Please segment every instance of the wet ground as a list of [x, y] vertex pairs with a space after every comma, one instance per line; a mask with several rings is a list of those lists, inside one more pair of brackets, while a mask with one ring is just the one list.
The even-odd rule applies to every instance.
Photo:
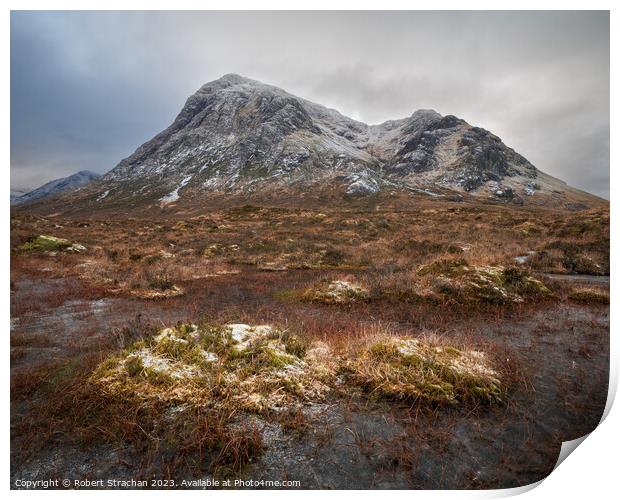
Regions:
[[[563, 441], [575, 439], [595, 429], [606, 402], [609, 359], [609, 307], [556, 303], [512, 315], [481, 318], [463, 318], [457, 323], [441, 324], [441, 335], [463, 336], [501, 346], [524, 377], [511, 389], [503, 404], [471, 413], [449, 410], [423, 415], [405, 406], [367, 400], [363, 395], [342, 387], [327, 403], [305, 408], [305, 418], [311, 425], [301, 436], [284, 430], [280, 425], [252, 417], [262, 432], [267, 451], [241, 473], [243, 479], [298, 480], [301, 488], [501, 488], [529, 484], [545, 477], [553, 468]], [[193, 317], [197, 311], [211, 310], [212, 287], [225, 288], [228, 295], [217, 299], [226, 319], [239, 314], [239, 304], [245, 304], [248, 313], [270, 320], [266, 307], [274, 311], [273, 292], [278, 290], [283, 274], [266, 281], [261, 291], [227, 277], [196, 283], [187, 292], [200, 297], [190, 305], [186, 299], [152, 302], [116, 297], [66, 301], [57, 306], [28, 311], [12, 319], [11, 334], [28, 338], [46, 332], [46, 342], [29, 343], [13, 348], [12, 374], [48, 361], [71, 357], [78, 350], [98, 347], [115, 327], [120, 327], [137, 314], [147, 315], [149, 319], [166, 325]], [[132, 479], [140, 461], [127, 449], [106, 446], [85, 450], [70, 446], [50, 447], [24, 461], [11, 460], [11, 479], [46, 479], [51, 477]], [[24, 279], [15, 284], [14, 299], [52, 293], [59, 284], [52, 281]], [[412, 305], [393, 313], [393, 323], [401, 330], [420, 326]], [[29, 403], [12, 406], [12, 423], [31, 411]], [[563, 277], [604, 287], [609, 283], [601, 277]], [[16, 457], [21, 442], [34, 436], [12, 436], [12, 457]], [[286, 273], [291, 283], [305, 280], [303, 272]], [[326, 313], [320, 306], [307, 306], [318, 315]], [[355, 318], [355, 309], [344, 314]], [[367, 320], [375, 314], [371, 306]], [[279, 314], [288, 314], [283, 305]]]
[[576, 283], [593, 284], [609, 288], [610, 282], [610, 276], [587, 275], [571, 274], [555, 274], [547, 273], [543, 275], [549, 279], [557, 281], [572, 283]]

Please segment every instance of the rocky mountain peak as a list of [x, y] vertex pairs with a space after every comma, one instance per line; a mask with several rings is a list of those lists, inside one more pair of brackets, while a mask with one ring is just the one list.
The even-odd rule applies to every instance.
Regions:
[[502, 202], [522, 203], [534, 199], [538, 195], [556, 193], [568, 188], [560, 181], [544, 175], [522, 156], [504, 144], [500, 138], [453, 115], [442, 115], [431, 109], [419, 109], [406, 118], [370, 125], [349, 118], [337, 111], [295, 96], [277, 87], [231, 73], [204, 85], [189, 97], [173, 123], [122, 161], [92, 188], [92, 203], [149, 203], [164, 206], [192, 199], [220, 194], [251, 196], [262, 193], [272, 195], [281, 191], [305, 193], [328, 190], [346, 198], [373, 195], [383, 190], [423, 193], [429, 196], [446, 196], [449, 192], [465, 193]]

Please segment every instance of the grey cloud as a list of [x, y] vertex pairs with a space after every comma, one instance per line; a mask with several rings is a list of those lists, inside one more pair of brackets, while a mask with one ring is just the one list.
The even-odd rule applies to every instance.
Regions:
[[371, 124], [405, 116], [420, 108], [433, 108], [443, 114], [454, 114], [494, 132], [542, 170], [595, 194], [609, 197], [609, 15], [604, 12], [14, 12], [11, 18], [11, 186], [30, 187], [83, 168], [103, 172], [171, 122], [187, 97], [201, 85], [231, 71], [277, 85], [297, 95], [333, 107], [347, 115]]

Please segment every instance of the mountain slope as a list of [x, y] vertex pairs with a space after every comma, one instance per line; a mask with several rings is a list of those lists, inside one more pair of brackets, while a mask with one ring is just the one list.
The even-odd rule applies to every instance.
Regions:
[[516, 204], [568, 204], [601, 203], [600, 199], [569, 187], [563, 182], [544, 174], [491, 133], [454, 116], [443, 116], [431, 110], [419, 110], [407, 118], [370, 126], [346, 117], [336, 111], [294, 96], [281, 89], [236, 75], [230, 74], [203, 86], [187, 100], [180, 113], [169, 127], [141, 146], [97, 182], [70, 196], [72, 201], [91, 208], [148, 206], [163, 207], [202, 203], [221, 197], [302, 197], [317, 194], [347, 199], [389, 192], [402, 192], [455, 199], [466, 197]]
[[19, 197], [23, 196], [27, 191], [26, 190], [18, 189], [11, 189], [10, 192], [10, 200], [11, 204], [15, 204], [14, 203]]
[[83, 170], [69, 176], [51, 181], [31, 191], [16, 197], [11, 196], [11, 204], [23, 204], [32, 202], [57, 195], [63, 192], [70, 191], [86, 185], [99, 178], [99, 174], [85, 170]]

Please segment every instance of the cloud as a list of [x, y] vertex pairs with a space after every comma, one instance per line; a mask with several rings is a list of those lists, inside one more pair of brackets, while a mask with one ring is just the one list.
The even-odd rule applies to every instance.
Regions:
[[204, 83], [231, 71], [274, 84], [302, 97], [333, 107], [349, 116], [372, 124], [409, 115], [418, 108], [433, 108], [443, 114], [454, 114], [492, 131], [544, 171], [595, 194], [609, 197], [609, 14], [604, 12], [106, 12], [13, 12], [11, 18], [11, 186], [30, 187], [84, 168], [104, 173], [173, 120], [188, 96]]

